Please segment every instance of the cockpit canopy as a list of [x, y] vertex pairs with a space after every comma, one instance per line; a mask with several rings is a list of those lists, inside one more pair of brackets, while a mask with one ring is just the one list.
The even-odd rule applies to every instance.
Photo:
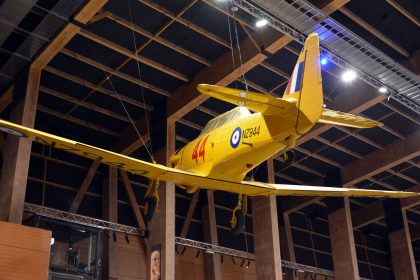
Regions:
[[218, 128], [231, 121], [240, 117], [249, 115], [252, 113], [245, 107], [237, 107], [227, 112], [216, 117], [208, 122], [200, 134], [204, 134], [212, 131], [217, 128]]

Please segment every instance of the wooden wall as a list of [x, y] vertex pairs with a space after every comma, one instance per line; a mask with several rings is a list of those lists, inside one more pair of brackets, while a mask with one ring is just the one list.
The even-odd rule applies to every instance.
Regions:
[[51, 232], [44, 230], [0, 221], [0, 279], [7, 280], [43, 279], [47, 279], [50, 253], [50, 248]]

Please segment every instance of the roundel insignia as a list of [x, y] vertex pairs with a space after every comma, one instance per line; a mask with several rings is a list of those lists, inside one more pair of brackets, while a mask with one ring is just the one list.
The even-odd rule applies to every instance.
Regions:
[[19, 131], [14, 130], [9, 128], [0, 126], [0, 131], [6, 132], [6, 133], [20, 137], [26, 137], [26, 135]]
[[233, 148], [237, 148], [239, 146], [241, 135], [241, 128], [239, 127], [237, 127], [233, 132], [230, 139], [230, 143], [232, 147]]

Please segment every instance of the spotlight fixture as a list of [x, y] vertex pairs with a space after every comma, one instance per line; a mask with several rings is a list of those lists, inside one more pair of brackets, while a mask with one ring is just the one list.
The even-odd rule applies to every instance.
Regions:
[[352, 70], [347, 70], [349, 71], [344, 72], [341, 77], [344, 82], [349, 82], [353, 81], [356, 77], [357, 76], [356, 73]]
[[50, 244], [51, 246], [54, 245], [55, 241], [55, 239], [53, 236], [50, 240]]
[[257, 21], [255, 25], [257, 28], [261, 28], [268, 24], [268, 21], [265, 19], [261, 19]]
[[201, 251], [199, 250], [197, 250], [197, 252], [195, 256], [195, 258], [198, 258], [200, 254]]
[[208, 248], [205, 252], [205, 253], [210, 254], [214, 254], [215, 252], [209, 249]]
[[384, 93], [388, 92], [388, 89], [385, 87], [383, 86], [378, 89], [380, 93]]
[[326, 58], [322, 58], [320, 62], [322, 66], [323, 65], [325, 65], [329, 62], [328, 61]]
[[248, 262], [246, 266], [246, 268], [249, 268], [251, 261], [249, 259]]
[[244, 267], [243, 266], [245, 263], [245, 259], [243, 259], [240, 265], [240, 267]]
[[223, 255], [220, 255], [221, 259], [220, 260], [221, 263], [223, 263]]
[[125, 239], [127, 244], [131, 243], [130, 242], [130, 241], [127, 234], [125, 234]]
[[117, 237], [115, 232], [113, 232], [113, 241], [116, 242], [117, 241]]
[[232, 255], [232, 261], [235, 266], [236, 264], [234, 257]]

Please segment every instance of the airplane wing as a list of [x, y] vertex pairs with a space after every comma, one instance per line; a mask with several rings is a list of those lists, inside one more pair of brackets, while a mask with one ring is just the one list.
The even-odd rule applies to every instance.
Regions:
[[269, 115], [281, 113], [290, 108], [297, 107], [295, 103], [279, 98], [259, 93], [252, 92], [228, 88], [219, 86], [204, 84], [198, 84], [197, 89], [202, 93], [218, 99], [223, 100], [232, 104], [246, 107], [253, 111], [260, 112], [266, 115]]
[[382, 126], [383, 124], [379, 122], [366, 118], [350, 114], [332, 110], [324, 109], [320, 118], [317, 122], [328, 124], [338, 125], [351, 127], [358, 128], [371, 128], [377, 126]]
[[33, 129], [2, 120], [0, 120], [0, 130], [21, 137], [26, 137], [34, 141], [76, 154], [136, 174], [152, 179], [157, 179], [172, 182], [179, 185], [190, 186], [195, 186], [200, 188], [226, 191], [236, 193], [240, 193], [252, 196], [280, 195], [285, 196], [351, 196], [386, 197], [397, 198], [415, 196], [420, 196], [420, 193], [356, 189], [338, 188], [290, 185], [274, 184], [247, 181], [235, 182], [206, 177], [202, 174], [195, 173], [167, 167], [159, 164], [151, 163], [99, 148]]

